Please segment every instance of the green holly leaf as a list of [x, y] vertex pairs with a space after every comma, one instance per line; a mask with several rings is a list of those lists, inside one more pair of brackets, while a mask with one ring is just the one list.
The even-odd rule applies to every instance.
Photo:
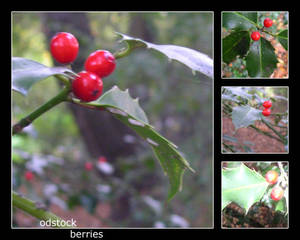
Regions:
[[255, 124], [253, 123], [257, 120], [260, 120], [262, 116], [261, 115], [261, 110], [256, 109], [249, 106], [250, 105], [247, 105], [243, 106], [237, 106], [232, 109], [232, 120], [236, 130], [237, 129], [244, 127], [248, 127], [250, 125]]
[[170, 184], [170, 189], [168, 195], [168, 201], [172, 199], [177, 192], [181, 190], [182, 186], [182, 178], [185, 170], [188, 169], [194, 172], [187, 161], [177, 149], [177, 146], [154, 130], [154, 127], [149, 124], [146, 116], [139, 104], [137, 99], [132, 99], [129, 94], [128, 90], [122, 91], [116, 86], [104, 94], [96, 101], [91, 103], [95, 107], [100, 107], [105, 109], [126, 125], [132, 129], [143, 139], [149, 144], [160, 163], [166, 175], [168, 176]]
[[249, 168], [242, 163], [240, 166], [233, 168], [222, 169], [222, 211], [229, 203], [234, 202], [246, 210], [246, 214], [251, 206], [262, 198], [266, 190], [267, 190], [268, 184], [265, 180], [265, 178], [255, 171]]
[[245, 60], [246, 60], [246, 67], [248, 71], [249, 76], [252, 77], [269, 77], [273, 72], [276, 67], [278, 61], [274, 51], [275, 50], [271, 43], [262, 37], [258, 41], [254, 41], [251, 46], [248, 54]]
[[63, 75], [68, 76], [67, 73], [76, 74], [69, 69], [64, 67], [48, 67], [42, 64], [35, 61], [24, 58], [18, 57], [12, 57], [12, 89], [26, 96], [31, 87], [36, 83], [51, 76], [58, 75]]
[[275, 203], [275, 211], [279, 211], [283, 213], [285, 213], [287, 211], [287, 207], [285, 198], [283, 196], [283, 198]]
[[222, 39], [222, 53], [223, 61], [228, 64], [232, 61], [238, 56], [242, 58], [246, 55], [249, 49], [250, 45], [250, 39], [249, 32], [247, 31], [235, 31], [230, 34]]
[[[284, 190], [284, 194], [282, 198], [278, 201], [271, 200], [271, 202], [275, 210], [275, 211], [279, 211], [284, 214], [287, 215], [289, 210], [288, 207], [289, 209], [288, 202], [288, 188], [287, 186]], [[271, 193], [271, 188], [270, 191]], [[269, 195], [270, 197], [270, 194]]]
[[285, 49], [286, 50], [288, 50], [288, 30], [286, 29], [278, 33], [277, 38], [278, 40]]
[[222, 20], [223, 26], [224, 28], [238, 31], [239, 30], [244, 30], [248, 31], [251, 28], [256, 27], [258, 20], [257, 21], [258, 15], [257, 17], [257, 12], [224, 12], [222, 15]]
[[194, 71], [200, 72], [206, 75], [211, 78], [213, 78], [213, 60], [207, 55], [195, 50], [185, 47], [174, 45], [163, 45], [150, 43], [138, 38], [134, 38], [127, 35], [120, 33], [116, 33], [123, 38], [119, 42], [127, 42], [127, 49], [123, 50], [122, 54], [129, 54], [133, 49], [141, 47], [155, 50], [167, 56], [171, 60], [175, 60], [185, 65]]
[[[94, 102], [100, 104], [106, 107], [112, 107], [111, 109], [109, 108], [107, 109], [113, 113], [114, 109], [119, 109], [125, 112], [124, 115], [129, 114], [140, 121], [148, 124], [149, 123], [146, 115], [142, 108], [140, 107], [138, 99], [133, 99], [129, 94], [129, 93], [128, 89], [124, 91], [122, 91], [116, 86], [113, 87], [113, 88], [105, 93], [96, 101]], [[117, 113], [121, 113], [116, 110], [114, 111]]]

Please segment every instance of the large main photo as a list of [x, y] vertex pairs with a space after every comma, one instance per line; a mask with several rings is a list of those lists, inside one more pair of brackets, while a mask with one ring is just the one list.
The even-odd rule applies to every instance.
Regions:
[[70, 227], [123, 228], [213, 228], [212, 163], [212, 153], [213, 21], [213, 12], [12, 12], [12, 19], [12, 212], [12, 228]]

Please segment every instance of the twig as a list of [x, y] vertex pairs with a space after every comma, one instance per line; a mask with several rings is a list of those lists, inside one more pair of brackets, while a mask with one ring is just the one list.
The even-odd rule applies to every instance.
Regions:
[[26, 198], [15, 192], [12, 192], [12, 200], [13, 206], [37, 218], [38, 219], [46, 221], [49, 220], [53, 223], [55, 222], [56, 223], [51, 226], [56, 227], [73, 227], [67, 222], [69, 221], [65, 221], [51, 212], [40, 208], [38, 204]]
[[283, 143], [282, 139], [276, 137], [267, 132], [263, 131], [262, 130], [258, 128], [253, 125], [250, 125], [250, 127], [263, 134], [271, 138], [275, 139], [280, 142]]
[[262, 118], [263, 119], [261, 119], [264, 124], [268, 126], [266, 127], [269, 127], [281, 140], [284, 144], [286, 144], [286, 140], [284, 136], [281, 134], [267, 122]]
[[27, 116], [20, 120], [18, 123], [14, 124], [12, 133], [13, 135], [18, 133], [22, 131], [23, 129], [24, 128], [31, 124], [34, 120], [41, 116], [41, 115], [60, 103], [66, 100], [69, 92], [70, 92], [70, 87], [68, 86], [66, 86], [59, 94], [54, 97], [34, 111]]

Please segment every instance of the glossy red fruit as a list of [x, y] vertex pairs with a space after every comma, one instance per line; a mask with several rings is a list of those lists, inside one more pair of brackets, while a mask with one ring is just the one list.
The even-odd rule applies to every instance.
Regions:
[[271, 110], [269, 108], [265, 108], [262, 112], [263, 115], [267, 117], [268, 116], [271, 114]]
[[277, 182], [278, 178], [278, 172], [274, 171], [275, 170], [271, 170], [267, 172], [265, 176], [266, 181], [271, 184], [275, 184]]
[[65, 32], [60, 32], [55, 35], [52, 39], [50, 45], [50, 50], [52, 55], [55, 59], [57, 62], [65, 64], [73, 62], [76, 58], [78, 53], [79, 48], [79, 44], [75, 36], [69, 33]]
[[253, 32], [251, 35], [252, 40], [254, 41], [258, 41], [260, 38], [260, 33], [256, 31], [257, 32]]
[[268, 28], [272, 26], [273, 22], [273, 20], [269, 18], [265, 18], [264, 21], [264, 26]]
[[268, 100], [264, 102], [263, 105], [264, 108], [271, 108], [272, 106], [272, 102]]
[[33, 180], [34, 176], [34, 174], [30, 171], [26, 171], [25, 174], [25, 178], [28, 182], [29, 181]]
[[83, 71], [78, 74], [79, 76], [74, 79], [72, 83], [72, 90], [75, 96], [81, 100], [85, 102], [88, 102], [93, 101], [97, 99], [101, 96], [103, 88], [103, 83], [101, 78], [92, 72]]
[[271, 197], [274, 201], [278, 201], [282, 198], [284, 194], [284, 190], [280, 187], [274, 187], [271, 192]]
[[85, 63], [85, 70], [88, 71], [92, 72], [96, 74], [100, 77], [105, 77], [109, 75], [115, 70], [116, 64], [115, 57], [109, 51], [103, 50], [97, 50], [89, 55]]
[[93, 169], [93, 164], [90, 162], [86, 162], [85, 164], [85, 168], [88, 172], [89, 171]]

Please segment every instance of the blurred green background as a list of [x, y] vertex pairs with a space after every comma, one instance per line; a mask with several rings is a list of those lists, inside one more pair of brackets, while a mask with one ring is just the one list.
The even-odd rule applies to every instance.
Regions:
[[[177, 62], [169, 62], [165, 56], [152, 50], [138, 49], [126, 57], [118, 60], [115, 72], [104, 80], [104, 92], [116, 85], [123, 90], [128, 88], [131, 95], [140, 99], [140, 104], [149, 118], [150, 123], [164, 136], [176, 144], [197, 173], [185, 172], [183, 179], [183, 188], [169, 204], [165, 204], [169, 183], [148, 145], [132, 132], [106, 114], [80, 108], [63, 103], [43, 115], [30, 126], [24, 129], [23, 133], [13, 137], [13, 189], [32, 199], [45, 202], [48, 208], [65, 219], [76, 218], [79, 226], [84, 227], [212, 227], [212, 80], [199, 73], [193, 74], [189, 68]], [[83, 71], [84, 61], [89, 54], [98, 49], [105, 49], [114, 52], [123, 47], [115, 32], [119, 32], [158, 44], [173, 44], [195, 49], [212, 57], [213, 50], [212, 27], [213, 14], [208, 12], [43, 12], [12, 12], [12, 55], [38, 61], [48, 66], [59, 65], [52, 59], [49, 49], [50, 38], [57, 32], [70, 32], [77, 37], [80, 45], [79, 56], [72, 65], [74, 72]], [[15, 92], [12, 93], [12, 117], [13, 124], [58, 93], [60, 85], [54, 78], [48, 78], [33, 86], [26, 98]], [[38, 221], [22, 215], [19, 210], [14, 210], [13, 219], [13, 227], [27, 227], [38, 226]], [[34, 178], [29, 182], [23, 177], [27, 170], [34, 173]], [[101, 167], [97, 161], [103, 155], [107, 160], [107, 165]], [[84, 168], [86, 162], [90, 162], [95, 166], [90, 172]]]

